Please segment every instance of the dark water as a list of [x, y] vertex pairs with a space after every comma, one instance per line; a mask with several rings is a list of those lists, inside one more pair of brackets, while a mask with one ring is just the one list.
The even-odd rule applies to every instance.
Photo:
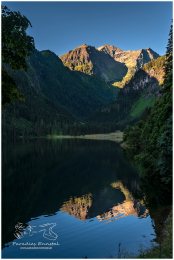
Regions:
[[156, 236], [155, 219], [145, 205], [143, 198], [139, 195], [141, 191], [137, 174], [128, 161], [119, 145], [112, 142], [103, 141], [71, 140], [60, 140], [56, 141], [40, 140], [27, 143], [3, 147], [2, 204], [2, 228], [3, 234], [2, 239], [3, 245], [2, 258], [93, 258], [128, 257], [139, 254], [140, 250], [150, 248], [155, 244], [154, 240]]

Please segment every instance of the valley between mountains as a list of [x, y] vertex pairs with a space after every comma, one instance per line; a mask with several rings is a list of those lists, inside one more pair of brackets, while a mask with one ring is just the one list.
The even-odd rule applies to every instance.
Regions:
[[154, 102], [156, 97], [159, 95], [160, 86], [163, 82], [164, 74], [164, 56], [160, 57], [157, 53], [150, 48], [132, 51], [125, 51], [117, 47], [107, 44], [98, 48], [84, 44], [59, 57], [54, 53], [48, 50], [43, 51], [39, 51], [35, 49], [27, 59], [27, 70], [13, 70], [7, 65], [4, 66], [8, 73], [14, 80], [23, 98], [22, 101], [17, 101], [12, 104], [7, 105], [3, 113], [3, 135], [8, 136], [11, 140], [18, 137], [55, 135], [66, 134], [70, 135], [89, 134], [112, 132], [124, 129], [124, 127], [138, 120]]

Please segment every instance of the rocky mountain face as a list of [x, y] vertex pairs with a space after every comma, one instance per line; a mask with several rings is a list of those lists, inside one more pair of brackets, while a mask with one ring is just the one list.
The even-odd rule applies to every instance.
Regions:
[[115, 82], [114, 85], [118, 87], [124, 87], [126, 83], [128, 83], [137, 70], [143, 67], [143, 65], [147, 63], [152, 60], [156, 59], [160, 56], [158, 54], [151, 49], [150, 48], [146, 49], [135, 50], [131, 51], [132, 50], [124, 51], [117, 47], [110, 45], [106, 44], [106, 45], [99, 47], [98, 50], [105, 53], [109, 54], [114, 60], [125, 64], [127, 66], [128, 70], [126, 76], [119, 82]]
[[144, 65], [142, 69], [151, 77], [153, 77], [157, 79], [160, 85], [162, 85], [164, 81], [164, 77], [165, 73], [164, 70], [165, 56], [161, 56], [156, 59], [151, 61]]
[[159, 57], [159, 55], [150, 48], [146, 49], [135, 50], [131, 51], [132, 50], [125, 51], [119, 48], [112, 45], [106, 44], [102, 46], [97, 48], [84, 44], [68, 52], [60, 57], [63, 62], [65, 66], [69, 67], [71, 70], [75, 70], [80, 71], [87, 74], [92, 75], [98, 76], [106, 81], [111, 83], [115, 86], [120, 87], [124, 87], [130, 80], [138, 69], [142, 68], [144, 64], [148, 63], [150, 61]]
[[105, 52], [105, 53], [110, 55], [110, 56], [114, 58], [116, 55], [117, 54], [121, 52], [123, 52], [123, 50], [119, 48], [114, 46], [115, 45], [104, 44], [106, 45], [101, 46], [97, 48], [99, 51]]
[[120, 49], [120, 48], [110, 45], [106, 44], [106, 45], [99, 47], [98, 50], [108, 54], [117, 61], [122, 62], [120, 63], [125, 63], [128, 68], [131, 66], [136, 66], [136, 69], [140, 69], [144, 64], [149, 62], [150, 61], [159, 57], [159, 55], [151, 49], [150, 48], [146, 49], [135, 50], [131, 51], [132, 50], [125, 51]]
[[165, 56], [162, 56], [158, 58], [151, 61], [147, 63], [140, 69], [136, 71], [136, 72], [128, 84], [126, 84], [126, 85], [122, 91], [125, 95], [129, 93], [130, 92], [137, 92], [141, 94], [152, 95], [159, 94], [160, 87], [163, 83], [164, 79], [164, 70]]
[[96, 114], [93, 114], [91, 120], [101, 122], [101, 121], [108, 122], [118, 122], [118, 129], [121, 125], [126, 126], [127, 123], [135, 120], [143, 114], [146, 109], [153, 105], [155, 98], [159, 95], [160, 87], [163, 83], [164, 77], [164, 70], [165, 56], [158, 57], [160, 58], [155, 59], [144, 65], [141, 69], [137, 70], [130, 80], [125, 86], [124, 88], [119, 90], [119, 92], [117, 96], [117, 100], [111, 104], [105, 106], [97, 111]]
[[84, 44], [72, 50], [60, 57], [65, 66], [69, 67], [72, 70], [80, 71], [87, 74], [97, 76], [105, 80], [106, 82], [117, 81], [121, 80], [126, 74], [127, 72], [127, 68], [125, 64], [121, 62], [114, 60], [108, 53], [102, 52], [98, 50], [94, 47]]

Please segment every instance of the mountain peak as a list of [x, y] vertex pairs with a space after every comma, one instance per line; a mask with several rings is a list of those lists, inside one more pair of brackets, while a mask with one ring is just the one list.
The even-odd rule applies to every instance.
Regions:
[[107, 44], [105, 44], [97, 48], [99, 51], [103, 51], [109, 54], [112, 52], [116, 53], [117, 52], [122, 52], [123, 50], [113, 45]]
[[[122, 79], [126, 74], [127, 72], [127, 67], [123, 64], [114, 60], [111, 56], [112, 55], [108, 55], [107, 51], [100, 51], [94, 47], [84, 44], [81, 45], [70, 52], [66, 54], [65, 54], [60, 57], [65, 66], [69, 67], [72, 70], [80, 71], [87, 74], [92, 75], [96, 75], [101, 78], [108, 82]], [[109, 45], [108, 48], [109, 51], [109, 48], [113, 49], [113, 47]]]
[[82, 44], [79, 46], [74, 49], [76, 49], [90, 47], [85, 43], [83, 44]]
[[138, 69], [142, 68], [144, 64], [148, 63], [150, 61], [159, 57], [159, 55], [150, 48], [145, 49], [133, 50], [129, 50], [125, 51], [113, 45], [105, 44], [97, 48], [96, 48], [85, 43], [65, 54], [60, 57], [65, 66], [69, 67], [72, 70], [76, 70], [91, 75], [96, 75], [108, 82], [123, 82], [120, 84], [124, 85], [124, 81], [129, 81], [134, 74]]

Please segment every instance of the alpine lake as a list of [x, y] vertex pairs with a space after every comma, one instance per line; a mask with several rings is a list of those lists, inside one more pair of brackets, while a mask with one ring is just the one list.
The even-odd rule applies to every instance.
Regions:
[[150, 249], [158, 243], [158, 237], [170, 207], [166, 206], [154, 208], [150, 203], [146, 203], [149, 194], [143, 190], [139, 174], [128, 158], [119, 143], [107, 138], [60, 138], [31, 139], [26, 142], [21, 141], [16, 144], [3, 145], [2, 163], [2, 242], [3, 246], [2, 257], [7, 258], [127, 258], [136, 257], [144, 250]]

